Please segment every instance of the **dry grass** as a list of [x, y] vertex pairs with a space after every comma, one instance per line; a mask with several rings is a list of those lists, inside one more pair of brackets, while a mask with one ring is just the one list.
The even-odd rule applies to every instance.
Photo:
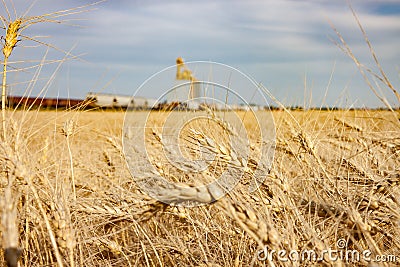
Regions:
[[[2, 243], [13, 242], [12, 247], [21, 249], [20, 266], [74, 266], [261, 266], [268, 263], [257, 260], [257, 251], [266, 246], [270, 249], [302, 250], [313, 249], [320, 252], [327, 248], [336, 249], [336, 242], [340, 237], [347, 240], [348, 249], [370, 249], [374, 255], [400, 254], [399, 228], [400, 160], [400, 140], [399, 121], [393, 117], [393, 113], [384, 111], [294, 111], [290, 115], [282, 110], [273, 112], [277, 128], [276, 156], [271, 171], [266, 180], [256, 192], [248, 194], [248, 180], [244, 179], [230, 195], [212, 205], [193, 208], [172, 207], [158, 202], [141, 193], [128, 171], [122, 155], [121, 132], [124, 114], [120, 112], [31, 112], [17, 111], [9, 115], [13, 123], [8, 132], [15, 142], [3, 143], [1, 147], [1, 190], [3, 195], [17, 199], [15, 208], [3, 201], [1, 206], [2, 220]], [[223, 148], [223, 142], [219, 142], [216, 161], [223, 163], [227, 155]], [[215, 126], [215, 131], [210, 127], [202, 134], [221, 137], [221, 128]], [[309, 263], [278, 262], [275, 258], [274, 265], [279, 266], [308, 265]], [[146, 138], [157, 150], [157, 145], [152, 134]], [[12, 188], [7, 187], [7, 179], [10, 175], [15, 181]], [[166, 169], [171, 168], [165, 161], [155, 166]], [[5, 264], [5, 251], [0, 255], [0, 263]], [[189, 157], [198, 157], [189, 151], [184, 152]], [[182, 131], [182, 135], [191, 136], [190, 131]], [[324, 265], [338, 264], [327, 260]], [[218, 175], [216, 166], [211, 174]]]

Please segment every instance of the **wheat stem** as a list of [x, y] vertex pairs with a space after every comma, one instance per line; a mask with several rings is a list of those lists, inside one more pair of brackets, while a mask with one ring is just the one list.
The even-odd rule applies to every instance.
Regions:
[[34, 185], [32, 184], [31, 177], [26, 178], [28, 185], [33, 194], [36, 201], [41, 214], [45, 223], [46, 227], [48, 231], [49, 237], [54, 250], [54, 252], [57, 262], [58, 267], [63, 267], [63, 261], [61, 256], [59, 250], [54, 232], [53, 231], [45, 210], [41, 202], [41, 200], [37, 191]]
[[1, 100], [2, 104], [1, 109], [2, 107], [2, 118], [3, 136], [3, 140], [5, 141], [7, 140], [6, 121], [6, 81], [7, 69], [7, 65], [8, 57], [4, 57], [3, 68], [2, 88], [2, 96]]
[[71, 175], [72, 185], [74, 201], [76, 201], [76, 196], [75, 179], [74, 173], [73, 158], [72, 153], [70, 145], [69, 136], [66, 136], [67, 142], [67, 146], [69, 154], [70, 164]]

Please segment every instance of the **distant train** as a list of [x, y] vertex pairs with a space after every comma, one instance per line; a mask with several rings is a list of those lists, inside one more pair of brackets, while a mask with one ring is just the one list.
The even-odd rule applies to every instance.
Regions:
[[[97, 93], [89, 92], [84, 99], [51, 98], [37, 97], [13, 96], [8, 96], [8, 106], [12, 108], [21, 108], [25, 109], [30, 108], [53, 109], [94, 109], [111, 109], [124, 110], [128, 108], [139, 110], [146, 110], [150, 109], [167, 111], [176, 110], [205, 110], [209, 109], [214, 110], [239, 110], [248, 111], [251, 107], [243, 105], [235, 105], [233, 104], [227, 105], [219, 103], [200, 103], [194, 100], [191, 100], [183, 102], [178, 101], [166, 102], [168, 101], [159, 102], [155, 99], [151, 98], [126, 96], [122, 95], [102, 93]], [[262, 110], [267, 107], [252, 105], [251, 110]]]
[[89, 107], [91, 103], [87, 103], [85, 100], [79, 99], [53, 98], [35, 97], [17, 96], [7, 96], [7, 103], [8, 107], [13, 108], [21, 108], [25, 109], [30, 108], [37, 108], [39, 107], [45, 109], [51, 109], [60, 108], [67, 109], [81, 107]]
[[97, 93], [89, 92], [86, 96], [85, 101], [95, 106], [103, 108], [126, 108], [130, 105], [130, 108], [139, 109], [151, 109], [156, 105], [157, 101], [156, 99], [140, 97], [136, 97], [112, 94], [102, 93]]
[[159, 105], [155, 105], [158, 100], [154, 99], [141, 97], [134, 97], [121, 95], [89, 92], [84, 99], [55, 98], [41, 97], [11, 96], [7, 96], [7, 105], [12, 108], [31, 108], [52, 109], [70, 109], [74, 108], [83, 109], [94, 109], [98, 108], [105, 109], [125, 109], [130, 105], [131, 108], [138, 109], [144, 109], [159, 108]]

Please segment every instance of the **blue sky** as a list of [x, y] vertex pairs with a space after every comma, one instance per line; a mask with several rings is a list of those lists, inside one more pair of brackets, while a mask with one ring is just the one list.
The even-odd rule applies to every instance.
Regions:
[[[345, 0], [316, 0], [212, 1], [110, 0], [95, 6], [95, 10], [69, 17], [80, 20], [72, 22], [82, 27], [75, 27], [50, 23], [33, 25], [23, 33], [28, 36], [44, 36], [41, 40], [80, 56], [80, 60], [71, 60], [62, 64], [46, 90], [48, 96], [83, 98], [88, 91], [96, 91], [131, 95], [151, 75], [174, 64], [176, 57], [181, 56], [187, 61], [208, 60], [230, 65], [249, 75], [266, 86], [276, 98], [288, 105], [327, 106], [365, 106], [374, 107], [382, 105], [366, 85], [353, 62], [334, 45], [331, 39], [337, 39], [329, 24], [330, 20], [344, 37], [361, 62], [375, 70], [371, 56]], [[400, 88], [400, 2], [396, 0], [353, 0], [352, 5], [365, 29], [389, 78], [395, 87]], [[91, 1], [37, 0], [27, 15], [32, 16], [82, 5]], [[35, 44], [22, 40], [9, 60], [41, 60], [47, 51], [44, 47], [29, 47]], [[33, 69], [11, 74], [9, 82], [12, 93], [21, 94], [27, 90], [27, 84], [21, 82], [31, 80], [35, 73]], [[31, 94], [37, 95], [57, 68], [57, 64], [43, 66]], [[32, 2], [24, 0], [12, 0], [18, 15], [23, 15]], [[51, 48], [46, 55], [47, 60], [63, 58], [63, 54]], [[392, 94], [382, 84], [381, 88], [391, 103], [396, 103]], [[148, 97], [158, 97], [159, 91], [143, 92]], [[11, 12], [13, 7], [10, 2], [6, 1]], [[6, 15], [3, 7], [1, 15]]]

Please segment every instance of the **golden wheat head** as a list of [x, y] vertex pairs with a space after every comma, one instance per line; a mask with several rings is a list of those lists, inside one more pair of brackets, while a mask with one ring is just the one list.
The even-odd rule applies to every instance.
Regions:
[[18, 41], [19, 31], [21, 26], [22, 20], [18, 19], [14, 21], [9, 23], [7, 30], [5, 39], [5, 43], [3, 47], [3, 53], [5, 58], [8, 58], [11, 54]]

